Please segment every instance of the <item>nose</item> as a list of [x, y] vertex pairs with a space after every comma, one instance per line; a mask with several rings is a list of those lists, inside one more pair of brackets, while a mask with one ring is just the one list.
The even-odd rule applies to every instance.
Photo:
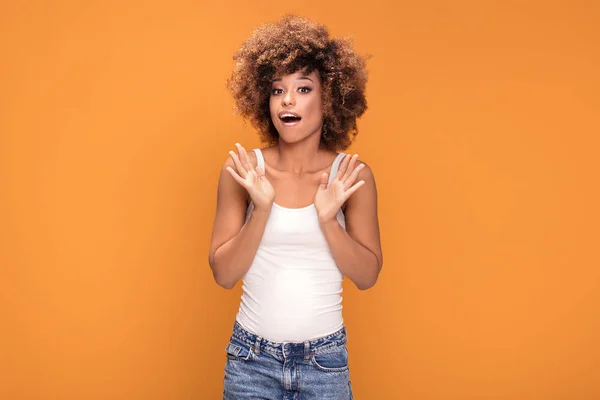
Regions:
[[283, 96], [282, 101], [283, 106], [289, 106], [293, 104], [294, 103], [294, 99], [291, 91], [289, 91]]

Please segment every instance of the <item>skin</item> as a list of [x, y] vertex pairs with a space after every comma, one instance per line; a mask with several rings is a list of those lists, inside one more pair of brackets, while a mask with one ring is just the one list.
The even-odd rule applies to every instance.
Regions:
[[[337, 175], [331, 183], [327, 184], [330, 167], [337, 154], [321, 148], [320, 139], [323, 120], [321, 85], [318, 70], [309, 74], [299, 71], [292, 74], [279, 76], [273, 81], [269, 107], [272, 120], [280, 136], [277, 145], [264, 149], [265, 171], [258, 168], [255, 152], [247, 152], [239, 143], [224, 164], [218, 182], [217, 207], [209, 253], [209, 262], [216, 282], [226, 288], [232, 288], [244, 275], [251, 265], [261, 240], [273, 203], [286, 208], [298, 208], [314, 205], [319, 217], [319, 223], [338, 267], [343, 275], [349, 278], [361, 290], [368, 289], [375, 284], [383, 263], [377, 212], [377, 193], [374, 176], [368, 165], [358, 161], [358, 155], [346, 156], [340, 164]], [[293, 111], [302, 117], [296, 126], [286, 126], [279, 117], [279, 112]], [[345, 212], [346, 230], [337, 222], [336, 215], [340, 207]], [[245, 216], [248, 199], [256, 206], [245, 224]]]

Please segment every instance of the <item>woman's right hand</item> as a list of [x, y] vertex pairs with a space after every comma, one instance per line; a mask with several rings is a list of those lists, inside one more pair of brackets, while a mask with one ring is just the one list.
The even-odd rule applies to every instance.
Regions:
[[236, 143], [238, 154], [233, 151], [229, 152], [235, 166], [235, 170], [230, 167], [226, 168], [235, 180], [246, 189], [254, 205], [255, 209], [262, 211], [270, 211], [275, 197], [275, 193], [273, 187], [267, 179], [263, 170], [258, 167], [254, 168], [251, 163], [244, 148], [238, 143]]

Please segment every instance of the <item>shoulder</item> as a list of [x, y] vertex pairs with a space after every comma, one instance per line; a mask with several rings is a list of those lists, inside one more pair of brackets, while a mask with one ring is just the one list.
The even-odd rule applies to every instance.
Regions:
[[[369, 208], [376, 207], [377, 199], [377, 190], [375, 182], [375, 177], [372, 168], [367, 163], [360, 159], [358, 159], [355, 166], [356, 167], [362, 164], [364, 165], [359, 172], [354, 184], [361, 181], [365, 182], [355, 193], [350, 196], [342, 208], [343, 212], [353, 214], [357, 212], [361, 212], [365, 207]], [[348, 154], [347, 156], [352, 156], [352, 154]]]
[[[356, 181], [357, 182], [361, 180], [365, 181], [365, 184], [374, 184], [375, 179], [373, 170], [364, 160], [359, 158], [360, 159], [356, 160], [355, 168], [362, 164], [363, 166], [358, 175]], [[344, 153], [345, 157], [351, 157], [355, 154], [351, 153]], [[342, 163], [344, 160], [342, 158]]]
[[364, 160], [358, 159], [357, 162], [357, 166], [362, 164], [364, 166], [358, 175], [358, 180], [364, 180], [367, 184], [369, 180], [370, 181], [374, 182], [375, 178], [374, 179], [374, 174], [372, 169]]
[[379, 229], [377, 192], [374, 174], [372, 168], [363, 161], [359, 159], [355, 166], [362, 164], [364, 165], [353, 184], [361, 181], [365, 182], [355, 192], [350, 195], [345, 213], [346, 223], [346, 230], [351, 237], [371, 251], [376, 256], [380, 269], [382, 264], [382, 258]]
[[375, 176], [373, 170], [367, 163], [360, 159], [358, 159], [356, 163], [356, 167], [362, 164], [363, 166], [359, 172], [355, 182], [364, 181], [364, 183], [362, 187], [348, 199], [351, 204], [353, 201], [357, 203], [359, 202], [370, 201], [377, 199], [377, 190], [375, 180]]
[[[259, 148], [260, 151], [265, 161], [266, 166], [273, 165], [277, 164], [278, 152], [275, 146], [271, 146], [269, 147]], [[252, 154], [254, 165], [257, 166], [258, 162], [256, 157], [256, 153], [252, 150]]]

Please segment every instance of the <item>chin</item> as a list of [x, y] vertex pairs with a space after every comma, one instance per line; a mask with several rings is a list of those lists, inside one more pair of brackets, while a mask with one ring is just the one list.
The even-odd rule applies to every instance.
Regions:
[[286, 127], [278, 131], [279, 139], [285, 142], [290, 144], [300, 142], [309, 138], [314, 135], [320, 136], [320, 132], [315, 132], [311, 134], [311, 133], [304, 131], [296, 131], [290, 130], [286, 132]]
[[279, 136], [280, 140], [290, 144], [297, 143], [305, 140], [311, 136], [307, 134], [302, 134], [294, 135], [286, 134], [282, 135], [280, 134]]

